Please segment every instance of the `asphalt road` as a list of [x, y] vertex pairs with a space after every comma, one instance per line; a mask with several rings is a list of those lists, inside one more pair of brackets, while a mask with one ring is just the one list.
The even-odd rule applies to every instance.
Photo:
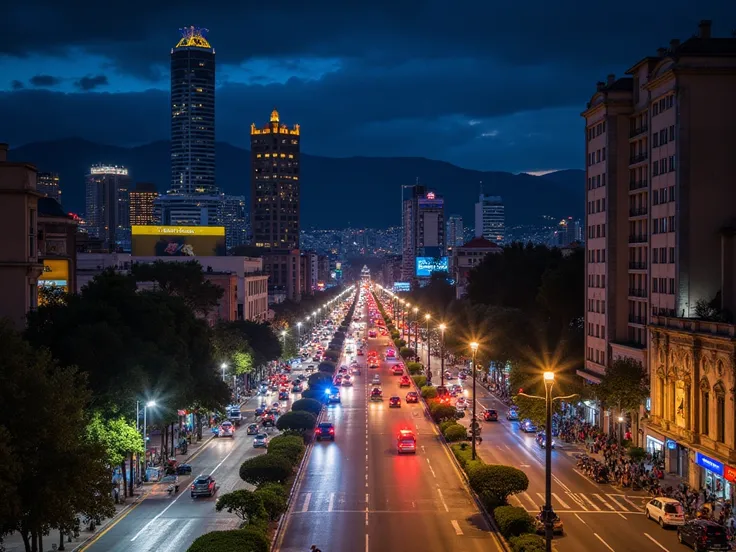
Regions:
[[[362, 551], [382, 551], [394, 549], [452, 552], [484, 552], [500, 550], [462, 482], [461, 477], [420, 404], [406, 404], [404, 400], [408, 388], [399, 389], [399, 377], [392, 375], [389, 367], [394, 363], [383, 361], [389, 338], [368, 339], [368, 350], [377, 350], [382, 361], [378, 369], [370, 370], [365, 367], [365, 357], [360, 357], [362, 373], [351, 388], [342, 388], [342, 404], [330, 406], [324, 419], [335, 424], [337, 440], [316, 443], [312, 450], [288, 515], [279, 550], [283, 552], [304, 552], [314, 543], [325, 552]], [[397, 455], [396, 438], [399, 429], [413, 429], [417, 437], [418, 454]], [[380, 402], [368, 400], [373, 375], [379, 374], [385, 399]], [[402, 397], [402, 408], [388, 408], [388, 399], [392, 394]], [[367, 311], [361, 314], [366, 320]]]
[[[564, 535], [555, 537], [553, 547], [560, 552], [580, 552], [593, 550], [612, 552], [654, 552], [690, 550], [678, 543], [676, 529], [661, 529], [654, 521], [647, 520], [644, 515], [644, 505], [651, 499], [647, 494], [604, 484], [596, 484], [577, 469], [575, 455], [580, 452], [576, 446], [559, 443], [552, 453], [552, 481], [553, 507], [564, 523]], [[506, 420], [507, 407], [479, 384], [475, 387], [479, 398], [477, 409], [479, 417], [485, 408], [495, 409], [499, 414], [499, 422], [482, 422], [482, 441], [478, 446], [479, 454], [484, 461], [515, 466], [526, 473], [530, 483], [527, 491], [511, 498], [510, 504], [523, 507], [533, 515], [537, 514], [545, 499], [545, 465], [544, 450], [535, 443], [535, 433], [526, 434], [518, 429], [519, 423]], [[431, 364], [435, 386], [440, 384], [440, 359], [433, 356]], [[472, 380], [468, 379], [463, 383], [456, 378], [449, 383], [461, 383], [468, 392], [467, 399], [471, 398]], [[470, 405], [462, 422], [468, 427], [471, 415]], [[426, 363], [426, 349], [420, 344], [421, 357]], [[457, 368], [449, 368], [456, 377]]]

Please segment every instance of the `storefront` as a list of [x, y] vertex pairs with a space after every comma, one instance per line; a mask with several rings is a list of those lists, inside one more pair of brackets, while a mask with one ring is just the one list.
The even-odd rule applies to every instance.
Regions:
[[695, 463], [701, 468], [700, 472], [700, 486], [705, 488], [719, 498], [731, 499], [733, 490], [731, 481], [726, 479], [726, 473], [732, 481], [736, 474], [736, 470], [730, 466], [726, 466], [722, 463], [701, 453], [697, 452]]
[[655, 458], [662, 459], [664, 458], [665, 442], [665, 438], [662, 436], [654, 433], [649, 430], [647, 430], [645, 442], [645, 450]]
[[600, 412], [599, 405], [596, 401], [586, 400], [578, 404], [579, 407], [582, 407], [582, 416], [584, 421], [590, 424], [595, 427], [600, 427]]
[[672, 439], [666, 439], [665, 464], [665, 471], [675, 474], [686, 479], [688, 478], [689, 468], [689, 456], [690, 452], [688, 448], [678, 443]]

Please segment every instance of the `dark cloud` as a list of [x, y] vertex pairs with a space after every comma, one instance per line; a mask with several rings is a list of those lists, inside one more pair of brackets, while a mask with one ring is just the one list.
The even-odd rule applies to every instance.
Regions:
[[40, 74], [32, 77], [29, 80], [29, 82], [32, 86], [41, 88], [44, 87], [52, 87], [61, 82], [60, 78], [49, 75]]
[[101, 86], [106, 86], [109, 84], [108, 77], [104, 75], [91, 76], [87, 76], [83, 77], [74, 83], [77, 88], [83, 91], [91, 91]]
[[24, 88], [25, 87], [24, 83], [18, 80], [14, 80], [12, 81], [11, 82], [11, 88], [14, 90], [20, 90]]

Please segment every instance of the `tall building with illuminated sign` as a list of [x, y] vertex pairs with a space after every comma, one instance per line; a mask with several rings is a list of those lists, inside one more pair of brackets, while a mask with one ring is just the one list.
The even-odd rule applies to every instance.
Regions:
[[416, 269], [416, 258], [423, 257], [436, 259], [445, 255], [445, 236], [444, 199], [433, 191], [427, 191], [423, 185], [416, 184], [412, 186], [404, 186], [402, 190], [402, 218], [403, 228], [402, 251], [402, 280], [407, 281], [417, 276]]
[[506, 237], [505, 220], [505, 208], [501, 196], [493, 196], [485, 195], [481, 193], [478, 201], [475, 205], [475, 233], [476, 237], [482, 237], [492, 242], [499, 244], [504, 243]]
[[154, 200], [159, 196], [155, 184], [149, 183], [136, 183], [135, 188], [130, 191], [130, 225], [149, 225], [154, 224]]
[[171, 51], [171, 180], [169, 193], [180, 194], [203, 194], [212, 195], [217, 193], [215, 181], [215, 52], [206, 38], [207, 29], [195, 27], [181, 28], [181, 39]]
[[127, 168], [118, 166], [104, 165], [96, 165], [91, 167], [86, 179], [86, 215], [89, 235], [102, 241], [102, 248], [109, 251], [115, 251], [129, 243], [130, 235], [130, 179]]
[[37, 175], [37, 191], [45, 196], [53, 199], [61, 204], [61, 190], [59, 180], [59, 176], [57, 173], [39, 172]]
[[298, 124], [290, 128], [281, 123], [278, 111], [274, 109], [271, 115], [269, 123], [262, 128], [256, 128], [255, 124], [251, 124], [251, 228], [253, 236], [253, 246], [269, 249], [298, 249], [300, 236], [300, 128]]

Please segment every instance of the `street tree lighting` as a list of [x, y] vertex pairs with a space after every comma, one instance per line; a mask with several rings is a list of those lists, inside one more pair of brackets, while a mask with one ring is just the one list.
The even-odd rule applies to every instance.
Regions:
[[478, 424], [476, 416], [477, 401], [476, 400], [476, 356], [479, 345], [477, 342], [471, 342], [470, 346], [472, 354], [472, 378], [473, 382], [472, 393], [472, 408], [471, 431], [471, 454], [472, 460], [476, 460], [476, 447]]
[[444, 389], [444, 358], [445, 354], [444, 349], [444, 333], [447, 327], [446, 323], [440, 323], [439, 327], [441, 334], [440, 346], [441, 366], [441, 385]]
[[302, 322], [297, 322], [298, 336], [298, 341], [301, 342], [301, 330]]
[[545, 530], [545, 552], [552, 552], [552, 545], [554, 522], [555, 516], [552, 505], [552, 492], [551, 488], [552, 476], [551, 472], [552, 414], [552, 405], [554, 400], [568, 400], [578, 395], [576, 394], [553, 397], [551, 396], [552, 390], [555, 380], [555, 373], [552, 371], [544, 371], [543, 378], [545, 389], [545, 397], [526, 394], [522, 392], [518, 394], [533, 399], [544, 400], [546, 407], [545, 440], [545, 504], [543, 510], [543, 519]]
[[223, 362], [221, 365], [222, 373], [222, 380], [224, 383], [225, 379], [225, 372], [228, 366], [228, 364]]
[[143, 433], [143, 439], [144, 451], [143, 455], [144, 461], [144, 469], [146, 468], [145, 463], [147, 456], [147, 443], [148, 439], [147, 434], [147, 411], [149, 408], [153, 408], [157, 406], [155, 400], [150, 400], [144, 403], [144, 407]]
[[287, 331], [285, 330], [284, 329], [281, 333], [283, 340], [283, 347], [284, 353], [285, 355], [286, 345], [286, 341]]

